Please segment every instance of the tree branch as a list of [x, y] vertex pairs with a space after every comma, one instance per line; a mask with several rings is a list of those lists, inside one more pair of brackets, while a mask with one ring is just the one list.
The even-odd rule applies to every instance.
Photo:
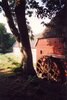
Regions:
[[2, 2], [0, 2], [0, 6], [2, 7]]
[[19, 42], [20, 42], [20, 35], [16, 27], [15, 28], [15, 24], [14, 24], [12, 16], [10, 10], [7, 0], [2, 0], [2, 7], [5, 13], [8, 23], [9, 27], [10, 27], [11, 31]]

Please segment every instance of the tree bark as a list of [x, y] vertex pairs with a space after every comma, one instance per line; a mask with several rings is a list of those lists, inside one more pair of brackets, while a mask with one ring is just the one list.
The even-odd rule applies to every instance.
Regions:
[[24, 69], [25, 73], [30, 74], [35, 74], [35, 72], [33, 66], [32, 56], [31, 49], [30, 45], [28, 32], [26, 24], [25, 13], [25, 0], [18, 0], [21, 2], [17, 3], [16, 1], [15, 14], [16, 12], [17, 21], [20, 33], [21, 38], [21, 42], [23, 45], [25, 51], [27, 55], [27, 58], [26, 63], [24, 67]]
[[[15, 26], [11, 13], [8, 3], [8, 0], [2, 0], [2, 1], [1, 5], [4, 11], [7, 18], [8, 24], [12, 32], [16, 38], [18, 42], [21, 42], [22, 46], [23, 46], [25, 51], [27, 55], [27, 58], [26, 63], [24, 67], [24, 73], [28, 75], [30, 74], [35, 75], [36, 74], [33, 67], [32, 56], [30, 45], [29, 39], [28, 32], [26, 24], [25, 13], [25, 0], [18, 0], [21, 1], [19, 5], [16, 5], [16, 9], [15, 10], [17, 19], [18, 27], [19, 27], [18, 30]], [[23, 54], [23, 47], [21, 51]], [[23, 64], [23, 60], [21, 65], [22, 67]]]

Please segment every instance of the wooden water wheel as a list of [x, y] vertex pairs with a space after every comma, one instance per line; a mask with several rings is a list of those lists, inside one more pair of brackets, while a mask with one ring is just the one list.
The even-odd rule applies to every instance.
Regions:
[[60, 71], [58, 67], [58, 65], [54, 59], [52, 58], [54, 57], [46, 57], [44, 56], [38, 60], [36, 66], [36, 72], [38, 77], [43, 79], [44, 78], [48, 78], [46, 79], [57, 81], [60, 75]]

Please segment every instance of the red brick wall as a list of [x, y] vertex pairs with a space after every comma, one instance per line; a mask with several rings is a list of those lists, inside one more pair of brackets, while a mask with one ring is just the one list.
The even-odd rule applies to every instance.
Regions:
[[40, 58], [44, 55], [49, 55], [53, 54], [60, 55], [64, 55], [64, 44], [61, 42], [63, 42], [61, 38], [49, 38], [47, 39], [38, 39], [36, 46], [36, 56], [37, 60]]

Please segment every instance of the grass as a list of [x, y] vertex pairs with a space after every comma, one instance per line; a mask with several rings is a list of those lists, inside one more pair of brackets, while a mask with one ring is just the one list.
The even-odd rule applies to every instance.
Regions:
[[9, 53], [5, 54], [0, 54], [0, 69], [13, 69], [17, 67], [19, 67], [21, 60], [18, 56], [17, 58], [13, 53]]
[[[9, 100], [7, 99], [12, 100], [67, 100], [67, 81], [66, 84], [56, 83], [58, 82], [49, 81], [45, 79], [42, 80], [37, 78], [38, 77], [32, 76], [28, 76], [28, 78], [25, 78], [19, 75], [16, 75], [8, 77], [3, 77], [2, 73], [0, 76], [1, 77], [0, 80], [0, 99], [3, 100]], [[12, 53], [8, 54], [0, 54], [0, 69], [11, 69], [16, 68], [18, 67], [20, 63], [20, 59], [12, 54]]]

